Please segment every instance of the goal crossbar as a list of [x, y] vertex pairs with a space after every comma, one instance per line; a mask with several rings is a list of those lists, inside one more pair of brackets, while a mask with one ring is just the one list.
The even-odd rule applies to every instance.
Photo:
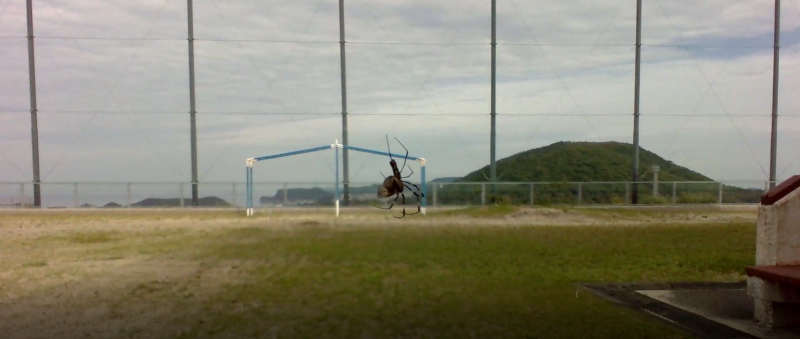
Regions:
[[336, 140], [334, 144], [305, 149], [270, 155], [246, 159], [246, 212], [248, 217], [254, 215], [253, 200], [253, 167], [256, 162], [286, 157], [332, 149], [335, 151], [335, 213], [338, 218], [339, 214], [340, 193], [339, 184], [339, 149], [345, 149], [370, 154], [401, 158], [405, 158], [419, 162], [421, 167], [420, 174], [421, 178], [420, 189], [424, 196], [420, 198], [421, 211], [423, 215], [425, 214], [426, 200], [426, 171], [426, 160], [423, 158], [403, 155], [341, 144]]

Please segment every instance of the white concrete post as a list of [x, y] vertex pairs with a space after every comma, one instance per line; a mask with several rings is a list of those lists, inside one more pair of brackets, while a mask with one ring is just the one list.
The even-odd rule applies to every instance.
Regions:
[[676, 204], [677, 202], [677, 184], [678, 183], [674, 182], [672, 184], [672, 204]]
[[486, 195], [485, 183], [481, 183], [481, 206], [484, 206], [486, 202], [485, 200], [486, 196], [485, 193]]
[[626, 184], [626, 195], [625, 193], [626, 201], [625, 199], [626, 205], [631, 203], [631, 198], [630, 200], [631, 194], [631, 184], [632, 183], [628, 182]]
[[433, 184], [432, 187], [432, 205], [434, 208], [437, 207], [437, 191], [439, 190], [436, 188], [442, 184]]
[[[757, 221], [756, 249], [755, 266], [781, 266], [800, 265], [800, 186], [773, 203], [759, 205]], [[755, 299], [755, 320], [762, 325], [769, 327], [781, 327], [793, 325], [800, 325], [800, 287], [791, 286], [771, 280], [753, 276], [748, 274], [747, 281], [747, 294]]]
[[534, 206], [534, 198], [535, 200], [534, 191], [534, 184], [535, 183], [531, 182], [529, 188], [529, 202], [530, 206]]

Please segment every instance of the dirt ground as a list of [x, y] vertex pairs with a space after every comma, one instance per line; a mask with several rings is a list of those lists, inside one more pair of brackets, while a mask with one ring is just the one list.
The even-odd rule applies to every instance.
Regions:
[[[309, 225], [347, 230], [363, 227], [437, 227], [441, 225], [515, 227], [529, 225], [589, 225], [634, 226], [668, 223], [756, 222], [756, 210], [754, 206], [684, 209], [654, 208], [639, 212], [621, 209], [589, 209], [522, 208], [508, 213], [493, 214], [481, 212], [447, 215], [429, 209], [428, 216], [418, 215], [397, 219], [380, 212], [343, 209], [339, 218], [333, 218], [329, 210], [310, 213], [260, 211], [255, 217], [244, 217], [244, 211], [88, 210], [0, 211], [0, 338], [142, 338], [177, 337], [198, 318], [190, 316], [206, 311], [192, 306], [231, 280], [240, 279], [241, 268], [255, 263], [219, 261], [212, 258], [199, 260], [192, 256], [193, 243], [227, 228], [263, 227], [290, 231], [295, 228]], [[244, 310], [252, 305], [242, 302], [239, 306]]]

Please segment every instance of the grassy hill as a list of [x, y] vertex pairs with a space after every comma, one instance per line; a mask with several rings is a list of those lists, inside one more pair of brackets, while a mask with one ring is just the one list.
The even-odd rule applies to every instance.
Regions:
[[[522, 152], [497, 161], [498, 181], [586, 181], [631, 181], [633, 145], [617, 142], [562, 142]], [[640, 147], [639, 165], [640, 171], [640, 179], [644, 177], [652, 178], [652, 165], [660, 165], [659, 180], [668, 181], [713, 181], [713, 179], [684, 167], [675, 164], [645, 149]], [[457, 181], [488, 181], [484, 175], [489, 173], [489, 165], [470, 173]]]
[[[518, 153], [497, 161], [498, 182], [552, 182], [550, 185], [534, 185], [534, 203], [539, 204], [571, 204], [579, 201], [583, 204], [602, 203], [624, 203], [630, 187], [624, 184], [583, 184], [579, 187], [567, 182], [623, 182], [631, 180], [633, 146], [627, 143], [613, 142], [561, 142]], [[654, 197], [652, 183], [642, 183], [638, 185], [640, 203], [664, 203], [671, 202], [674, 188], [677, 203], [713, 203], [718, 201], [719, 185], [714, 183], [677, 184], [673, 187], [672, 181], [709, 182], [713, 179], [685, 167], [676, 164], [652, 152], [640, 147], [639, 181], [653, 181], [653, 165], [659, 165], [659, 195]], [[438, 201], [444, 203], [462, 203], [479, 204], [481, 200], [481, 187], [477, 185], [448, 185], [436, 192]], [[530, 203], [530, 184], [510, 185], [495, 185], [493, 193], [487, 186], [486, 202]], [[757, 202], [762, 191], [723, 185], [725, 202]], [[489, 165], [465, 175], [454, 182], [488, 182]]]
[[[178, 207], [181, 203], [180, 198], [147, 198], [132, 204], [133, 207]], [[201, 207], [229, 207], [232, 205], [219, 197], [210, 196], [208, 197], [200, 197], [197, 204]], [[191, 198], [184, 198], [184, 206], [191, 206]]]

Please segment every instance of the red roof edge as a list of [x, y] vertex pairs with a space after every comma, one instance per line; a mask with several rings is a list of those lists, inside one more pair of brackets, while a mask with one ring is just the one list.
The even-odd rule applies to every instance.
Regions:
[[760, 203], [763, 205], [772, 205], [779, 200], [792, 192], [800, 187], [800, 175], [794, 175], [785, 181], [776, 186], [768, 191], [763, 195], [762, 195]]

